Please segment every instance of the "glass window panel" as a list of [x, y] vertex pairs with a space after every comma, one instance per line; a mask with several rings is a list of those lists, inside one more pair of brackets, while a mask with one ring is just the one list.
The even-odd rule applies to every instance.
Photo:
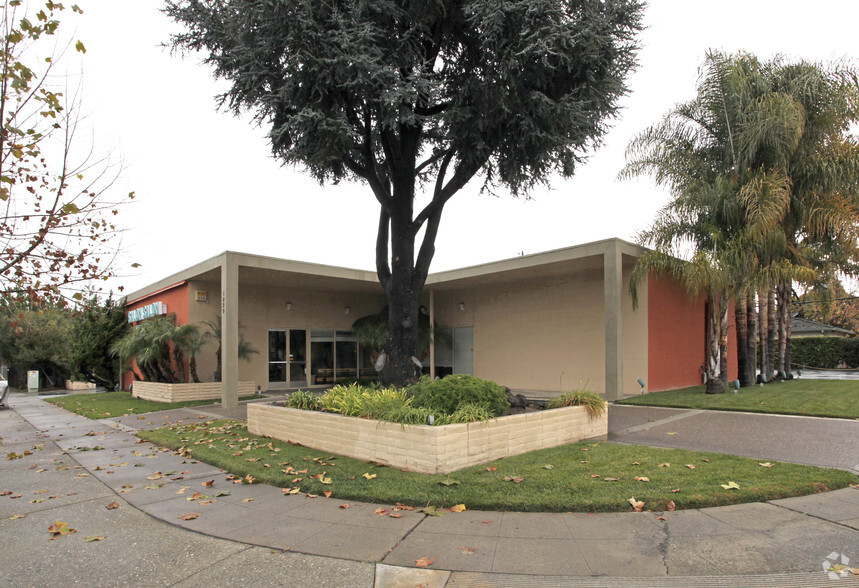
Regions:
[[311, 367], [314, 378], [314, 383], [319, 384], [332, 383], [334, 378], [334, 331], [320, 331], [314, 330], [311, 334]]
[[269, 343], [268, 345], [269, 361], [286, 361], [286, 331], [269, 331]]
[[269, 382], [286, 382], [286, 363], [269, 363]]
[[342, 341], [339, 336], [335, 346], [336, 352], [336, 378], [353, 377], [357, 377], [357, 341]]
[[304, 330], [299, 330], [293, 329], [289, 331], [289, 347], [290, 361], [297, 361], [302, 362], [306, 360], [306, 346], [307, 332]]

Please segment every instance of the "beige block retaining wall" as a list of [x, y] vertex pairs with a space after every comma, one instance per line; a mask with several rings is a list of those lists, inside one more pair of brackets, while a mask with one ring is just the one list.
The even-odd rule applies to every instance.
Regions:
[[[200, 400], [220, 399], [222, 395], [221, 382], [186, 383], [170, 384], [153, 382], [135, 381], [132, 387], [132, 396], [146, 400], [161, 402], [180, 402]], [[256, 394], [255, 382], [251, 381], [239, 381], [238, 397]]]
[[404, 426], [394, 423], [260, 404], [248, 404], [248, 430], [252, 433], [362, 460], [422, 473], [446, 473], [510, 456], [587, 439], [607, 438], [607, 413], [592, 419], [584, 407], [569, 407], [502, 417], [484, 422], [438, 426]]
[[65, 389], [71, 391], [91, 390], [96, 388], [96, 385], [94, 383], [65, 380]]

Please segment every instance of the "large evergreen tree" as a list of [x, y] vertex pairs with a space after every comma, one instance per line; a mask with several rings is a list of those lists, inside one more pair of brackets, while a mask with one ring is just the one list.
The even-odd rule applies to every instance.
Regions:
[[187, 29], [172, 39], [174, 48], [201, 51], [217, 76], [232, 83], [220, 104], [236, 112], [253, 111], [260, 122], [269, 125], [273, 152], [286, 163], [303, 165], [319, 182], [358, 178], [369, 187], [380, 209], [375, 267], [389, 304], [386, 381], [400, 384], [414, 375], [419, 301], [434, 252], [434, 244], [445, 203], [474, 177], [481, 174], [486, 186], [503, 187], [518, 195], [558, 174], [567, 178], [606, 132], [606, 119], [616, 115], [618, 98], [625, 93], [624, 79], [634, 65], [635, 35], [641, 27], [642, 2], [635, 0], [333, 0], [326, 2], [295, 0], [168, 0], [165, 12]]

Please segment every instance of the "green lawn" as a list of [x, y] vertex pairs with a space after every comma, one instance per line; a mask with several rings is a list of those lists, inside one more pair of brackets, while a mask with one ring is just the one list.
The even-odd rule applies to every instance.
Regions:
[[739, 411], [859, 419], [859, 381], [799, 379], [740, 389], [736, 395], [731, 389], [726, 394], [714, 395], [705, 394], [703, 385], [669, 391], [650, 393], [622, 400], [617, 404]]
[[[77, 394], [47, 399], [47, 401], [70, 411], [91, 419], [100, 419], [167, 410], [186, 407], [218, 404], [212, 400], [205, 400], [171, 403], [149, 401], [131, 397], [131, 393], [126, 391], [115, 391], [92, 394]], [[253, 396], [240, 398], [240, 400], [256, 398]]]
[[[476, 466], [447, 475], [418, 474], [375, 465], [249, 434], [244, 422], [221, 420], [186, 424], [137, 433], [140, 437], [223, 469], [239, 477], [250, 476], [257, 481], [303, 493], [322, 494], [329, 490], [337, 501], [359, 500], [387, 504], [401, 503], [418, 507], [432, 506], [444, 509], [461, 503], [470, 509], [563, 512], [631, 511], [630, 497], [645, 502], [644, 510], [665, 511], [670, 500], [683, 509], [775, 499], [841, 488], [857, 481], [856, 476], [846, 471], [780, 463], [772, 463], [727, 455], [616, 444], [584, 442], [503, 459], [484, 466]], [[722, 487], [732, 482], [739, 486], [736, 490]]]

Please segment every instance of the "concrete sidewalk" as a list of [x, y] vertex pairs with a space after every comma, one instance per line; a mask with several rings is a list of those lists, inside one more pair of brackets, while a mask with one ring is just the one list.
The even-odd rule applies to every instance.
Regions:
[[[122, 585], [459, 586], [859, 586], [859, 576], [833, 580], [822, 570], [825, 563], [843, 557], [859, 563], [859, 490], [851, 489], [766, 503], [664, 513], [575, 514], [533, 514], [468, 511], [430, 518], [414, 511], [402, 511], [401, 519], [375, 515], [375, 509], [395, 506], [350, 502], [348, 510], [336, 499], [284, 496], [280, 489], [264, 485], [233, 484], [225, 472], [138, 441], [131, 429], [184, 418], [196, 420], [205, 408], [125, 418], [124, 423], [88, 420], [27, 395], [12, 395], [12, 411], [0, 411], [0, 434], [3, 453], [22, 456], [3, 462], [0, 495], [0, 535], [3, 539], [0, 585], [36, 586], [54, 583], [112, 586]], [[48, 527], [59, 519], [78, 529], [76, 534], [48, 541]], [[187, 500], [195, 490], [213, 497], [211, 504]], [[417, 559], [433, 558], [430, 569], [415, 568]], [[188, 512], [200, 513], [195, 519], [181, 519]], [[676, 426], [692, 416], [669, 421]], [[85, 542], [91, 536], [103, 536], [104, 540]]]

